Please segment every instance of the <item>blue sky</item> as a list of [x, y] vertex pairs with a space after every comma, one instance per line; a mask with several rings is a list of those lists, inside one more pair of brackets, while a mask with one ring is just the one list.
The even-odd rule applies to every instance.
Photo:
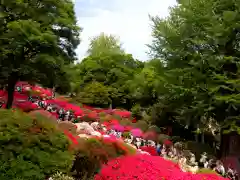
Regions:
[[89, 43], [89, 39], [94, 36], [98, 35], [102, 32], [115, 35], [119, 37], [124, 48], [127, 53], [133, 54], [134, 57], [140, 60], [147, 60], [148, 58], [146, 51], [149, 51], [145, 44], [149, 44], [151, 41], [151, 29], [149, 20], [148, 15], [157, 15], [161, 17], [166, 17], [169, 11], [167, 7], [175, 5], [177, 0], [75, 0], [75, 9], [78, 20], [78, 24], [83, 28], [83, 32], [81, 34], [81, 39], [82, 41], [77, 50], [78, 55], [80, 60], [86, 56], [86, 52]]

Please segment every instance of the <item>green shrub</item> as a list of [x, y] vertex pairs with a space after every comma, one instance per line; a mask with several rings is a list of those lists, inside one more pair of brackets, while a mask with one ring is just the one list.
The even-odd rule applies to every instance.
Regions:
[[58, 129], [56, 125], [44, 117], [39, 115], [34, 117], [22, 112], [9, 110], [0, 110], [0, 145], [1, 143], [0, 152], [0, 180], [14, 180], [18, 179], [29, 180], [41, 180], [46, 178], [44, 177], [54, 174], [59, 171], [64, 173], [68, 172], [72, 164], [73, 156], [68, 150], [69, 142], [63, 133]]

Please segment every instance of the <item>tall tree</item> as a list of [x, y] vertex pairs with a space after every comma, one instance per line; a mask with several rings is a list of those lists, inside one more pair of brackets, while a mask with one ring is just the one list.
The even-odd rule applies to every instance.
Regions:
[[168, 78], [164, 85], [169, 88], [169, 93], [162, 97], [162, 104], [165, 100], [164, 109], [170, 109], [165, 107], [171, 107], [171, 111], [175, 118], [179, 120], [184, 120], [184, 123], [191, 124], [206, 125], [213, 119], [220, 123], [225, 123], [238, 121], [240, 112], [239, 85], [239, 77], [240, 73], [239, 64], [240, 17], [239, 13], [240, 1], [212, 0], [179, 0], [179, 4], [171, 10], [170, 16], [166, 19], [162, 19], [158, 17], [152, 17], [153, 27], [153, 41], [150, 47], [154, 55], [163, 59], [168, 70], [165, 74]]
[[107, 55], [114, 54], [124, 54], [124, 50], [122, 48], [120, 41], [116, 36], [104, 34], [105, 33], [102, 33], [98, 36], [94, 37], [91, 39], [88, 51], [87, 50], [88, 55], [95, 56]]
[[18, 80], [32, 80], [37, 81], [50, 80], [48, 84], [54, 85], [57, 75], [61, 75], [63, 65], [75, 61], [75, 49], [79, 43], [79, 36], [80, 28], [76, 25], [77, 21], [75, 15], [73, 1], [65, 0], [61, 0], [57, 1], [53, 0], [18, 0], [16, 1], [1, 1], [0, 12], [1, 12], [0, 27], [0, 57], [1, 77], [6, 80], [8, 93], [8, 97], [7, 108], [11, 108], [13, 99], [13, 94], [15, 85]]

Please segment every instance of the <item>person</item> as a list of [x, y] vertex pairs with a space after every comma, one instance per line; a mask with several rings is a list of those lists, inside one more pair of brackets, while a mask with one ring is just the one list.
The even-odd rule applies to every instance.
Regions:
[[18, 92], [22, 92], [22, 87], [18, 86], [16, 86], [16, 91]]
[[34, 102], [34, 100], [32, 96], [29, 96], [28, 99], [28, 101], [32, 102], [33, 104]]
[[200, 161], [199, 166], [203, 168], [203, 167], [206, 168], [207, 168], [208, 164], [207, 159], [207, 154], [205, 151], [202, 155], [201, 153], [201, 157], [199, 161]]
[[68, 121], [69, 121], [70, 114], [71, 114], [70, 110], [67, 110], [65, 114], [65, 118], [64, 119]]
[[61, 108], [58, 112], [59, 117], [58, 118], [58, 119], [63, 121], [65, 117], [65, 112], [63, 108]]
[[225, 176], [225, 169], [221, 161], [218, 160], [216, 163], [216, 167], [214, 169], [217, 173], [223, 176]]
[[230, 166], [229, 164], [229, 166], [226, 173], [226, 177], [231, 180], [238, 180], [239, 179], [238, 176], [239, 178], [237, 171], [232, 169]]
[[157, 152], [160, 156], [161, 152], [161, 145], [158, 143], [156, 147]]
[[68, 120], [69, 121], [73, 121], [75, 118], [73, 112], [70, 112], [70, 114]]
[[161, 150], [161, 156], [165, 158], [167, 157], [167, 150], [165, 145], [164, 144]]
[[48, 112], [53, 112], [53, 108], [52, 105], [48, 105], [47, 104], [46, 109]]

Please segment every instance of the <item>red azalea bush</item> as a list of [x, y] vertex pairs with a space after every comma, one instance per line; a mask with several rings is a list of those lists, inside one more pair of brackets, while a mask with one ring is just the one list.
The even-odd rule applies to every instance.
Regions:
[[158, 154], [156, 148], [155, 148], [152, 146], [143, 146], [139, 148], [142, 149], [140, 150], [147, 152], [151, 155], [154, 156], [158, 156]]
[[170, 161], [164, 159], [161, 157], [157, 156], [141, 155], [129, 156], [124, 157], [120, 157], [111, 161], [101, 169], [101, 171], [95, 176], [95, 180], [135, 180], [133, 179], [140, 180], [224, 180], [225, 178], [212, 174], [200, 174], [194, 175], [190, 173], [186, 173], [181, 171], [178, 165]]
[[119, 179], [124, 180], [132, 180], [136, 179], [143, 180], [145, 179], [150, 180], [159, 180], [164, 178], [162, 177], [171, 177], [172, 172], [178, 172], [180, 173], [179, 167], [175, 164], [169, 161], [167, 161], [160, 157], [151, 156], [147, 155], [137, 155], [133, 156], [130, 156], [122, 157], [115, 159], [111, 161], [105, 166], [102, 168], [99, 174], [95, 176], [95, 180], [115, 180]]

